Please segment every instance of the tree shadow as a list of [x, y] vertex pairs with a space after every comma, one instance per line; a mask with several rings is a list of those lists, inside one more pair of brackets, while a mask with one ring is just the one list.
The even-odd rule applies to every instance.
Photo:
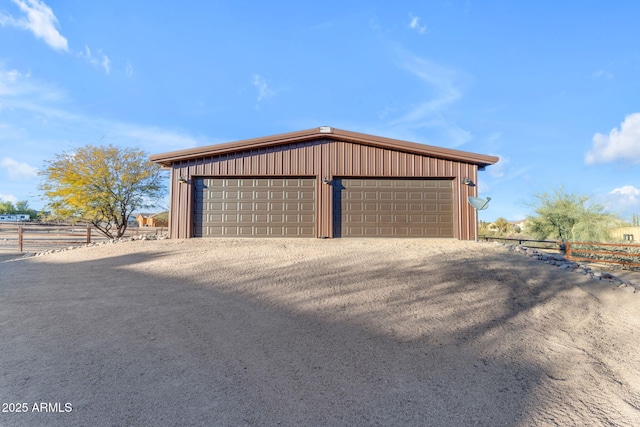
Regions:
[[[529, 422], [539, 408], [537, 389], [550, 376], [548, 364], [527, 355], [527, 343], [517, 339], [528, 323], [518, 321], [569, 289], [554, 271], [502, 252], [487, 253], [479, 260], [462, 252], [403, 258], [401, 251], [392, 256], [363, 246], [347, 253], [331, 242], [322, 256], [305, 256], [301, 239], [267, 243], [246, 239], [232, 248], [214, 239], [210, 248], [177, 247], [81, 261], [25, 260], [4, 269], [0, 309], [2, 374], [0, 384], [2, 401], [70, 401], [75, 409], [69, 414], [32, 413], [10, 418], [8, 422], [27, 426], [44, 420], [50, 425], [83, 425], [96, 420], [108, 420], [109, 424], [256, 425], [511, 425]], [[456, 263], [442, 269], [441, 257], [448, 257]]]

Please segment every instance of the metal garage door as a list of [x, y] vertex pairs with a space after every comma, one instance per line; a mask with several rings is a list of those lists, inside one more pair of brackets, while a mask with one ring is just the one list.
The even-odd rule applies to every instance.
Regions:
[[315, 178], [195, 178], [195, 206], [194, 237], [239, 236], [266, 237], [276, 236], [299, 237], [315, 237]]
[[334, 237], [454, 237], [453, 214], [453, 189], [452, 180], [430, 179], [343, 179], [333, 180], [334, 211], [333, 217]]

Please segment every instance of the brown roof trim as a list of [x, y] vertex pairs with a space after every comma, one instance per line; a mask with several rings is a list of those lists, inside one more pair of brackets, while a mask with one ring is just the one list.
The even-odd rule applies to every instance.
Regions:
[[150, 160], [164, 166], [169, 166], [174, 162], [241, 151], [306, 141], [325, 138], [335, 140], [355, 143], [440, 158], [465, 162], [484, 167], [496, 163], [499, 159], [498, 157], [445, 148], [348, 131], [323, 126], [318, 128], [232, 142], [164, 153], [151, 155]]

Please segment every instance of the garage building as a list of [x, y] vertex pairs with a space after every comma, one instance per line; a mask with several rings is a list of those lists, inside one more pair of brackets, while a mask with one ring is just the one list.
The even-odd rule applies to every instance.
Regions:
[[477, 172], [499, 161], [496, 157], [358, 133], [323, 126], [308, 130], [153, 155], [151, 160], [170, 170], [170, 200], [169, 225], [171, 238], [211, 237], [406, 237], [454, 238], [462, 240], [477, 239], [476, 213], [467, 201], [468, 197], [477, 195]]

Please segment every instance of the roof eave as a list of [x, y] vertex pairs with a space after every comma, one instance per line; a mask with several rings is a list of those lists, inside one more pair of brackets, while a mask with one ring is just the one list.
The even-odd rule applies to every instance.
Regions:
[[378, 147], [434, 157], [465, 162], [475, 164], [481, 168], [494, 164], [498, 161], [498, 157], [439, 147], [364, 134], [332, 128], [323, 127], [265, 137], [249, 139], [245, 140], [157, 154], [150, 156], [150, 160], [159, 164], [164, 167], [170, 167], [172, 163], [204, 157], [226, 154], [232, 152], [243, 151], [312, 140], [326, 138]]

